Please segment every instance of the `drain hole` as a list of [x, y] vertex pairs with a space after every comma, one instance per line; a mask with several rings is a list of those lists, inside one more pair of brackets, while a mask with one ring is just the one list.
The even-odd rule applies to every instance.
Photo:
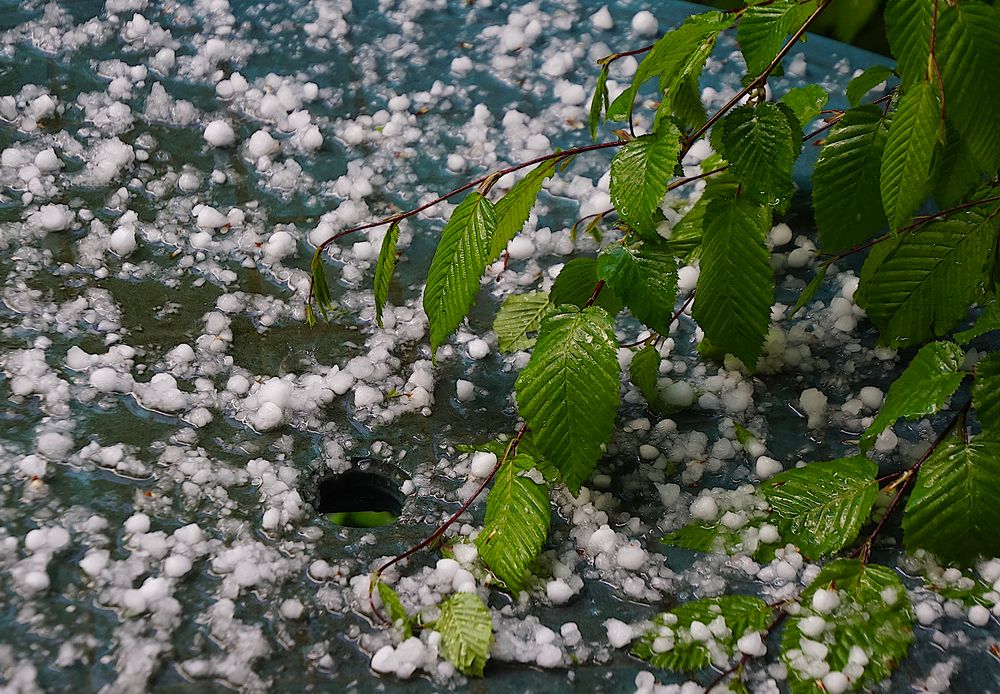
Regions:
[[369, 528], [393, 524], [401, 513], [404, 497], [395, 485], [388, 478], [373, 473], [357, 471], [349, 471], [344, 473], [331, 476], [320, 481], [318, 492], [318, 511], [330, 522], [341, 526]]

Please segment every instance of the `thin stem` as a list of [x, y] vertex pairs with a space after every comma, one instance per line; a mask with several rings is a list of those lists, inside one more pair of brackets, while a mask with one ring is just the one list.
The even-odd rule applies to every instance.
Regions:
[[782, 61], [806, 32], [811, 25], [823, 12], [830, 5], [833, 0], [822, 0], [816, 8], [782, 48], [766, 68], [746, 86], [738, 92], [703, 125], [689, 137], [681, 153], [681, 157], [720, 119], [724, 116], [744, 98], [752, 92], [764, 86], [771, 73], [780, 65]]
[[835, 256], [826, 262], [827, 265], [831, 264], [851, 255], [867, 249], [892, 238], [896, 238], [904, 234], [915, 232], [930, 222], [965, 210], [1000, 201], [1000, 195], [967, 202], [921, 218], [893, 234], [886, 234], [855, 246]]
[[[673, 325], [687, 309], [695, 297], [695, 289], [692, 289], [680, 307], [673, 313], [668, 325]], [[650, 336], [642, 340], [639, 340], [632, 343], [618, 345], [623, 348], [629, 348], [637, 346], [641, 344], [646, 345], [654, 343], [662, 336], [653, 331]]]
[[631, 56], [642, 54], [652, 50], [655, 44], [650, 44], [650, 45], [640, 48], [628, 51], [612, 53], [597, 60], [596, 63], [602, 66], [611, 64], [621, 58]]
[[943, 442], [965, 418], [971, 406], [971, 400], [969, 398], [945, 428], [936, 438], [926, 452], [909, 469], [902, 473], [901, 477], [890, 486], [896, 486], [897, 490], [886, 511], [873, 530], [862, 544], [851, 555], [865, 563], [869, 561], [874, 542], [882, 531], [893, 512], [899, 505], [904, 495], [911, 485], [920, 469]]
[[512, 458], [516, 451], [518, 445], [527, 431], [527, 425], [523, 424], [515, 436], [508, 444], [504, 452], [490, 473], [473, 493], [450, 518], [441, 525], [428, 537], [416, 545], [379, 566], [372, 576], [369, 587], [369, 602], [374, 615], [385, 624], [393, 624], [381, 612], [374, 602], [374, 592], [383, 572], [395, 564], [406, 559], [432, 544], [442, 536], [468, 509], [494, 478], [505, 462]]

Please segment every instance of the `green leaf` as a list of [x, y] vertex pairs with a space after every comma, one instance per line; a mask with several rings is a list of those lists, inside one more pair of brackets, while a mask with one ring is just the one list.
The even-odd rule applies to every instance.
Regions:
[[975, 323], [971, 328], [954, 334], [955, 340], [960, 344], [966, 344], [976, 338], [983, 335], [1000, 329], [1000, 302], [993, 298], [984, 306]]
[[877, 465], [863, 457], [851, 457], [826, 462], [812, 463], [803, 468], [794, 468], [776, 475], [761, 486], [760, 491], [771, 505], [783, 541], [795, 544], [806, 558], [814, 559], [837, 552], [853, 542], [863, 524], [869, 516], [878, 493]]
[[535, 338], [527, 335], [538, 330], [542, 317], [552, 306], [547, 292], [535, 291], [522, 294], [512, 294], [506, 298], [498, 311], [494, 320], [493, 328], [498, 337], [500, 350], [504, 352], [510, 352], [529, 349], [535, 342]]
[[630, 378], [643, 395], [647, 402], [654, 407], [658, 407], [660, 398], [657, 386], [661, 359], [660, 354], [654, 346], [648, 345], [635, 353], [629, 368]]
[[510, 242], [523, 228], [530, 215], [544, 181], [556, 172], [560, 160], [552, 159], [542, 163], [521, 179], [496, 203], [495, 210], [496, 224], [490, 247], [489, 262], [498, 258]]
[[847, 111], [839, 123], [832, 128], [821, 150], [814, 169], [812, 199], [822, 248], [832, 251], [842, 250], [858, 244], [886, 226], [886, 220], [880, 189], [880, 177], [881, 163], [889, 128], [879, 106], [866, 105]]
[[671, 102], [664, 101], [663, 103], [671, 107], [672, 112], [684, 127], [693, 131], [704, 125], [707, 120], [707, 114], [704, 104], [701, 99], [701, 90], [698, 78], [692, 74], [680, 82], [677, 87]]
[[819, 270], [802, 291], [796, 303], [789, 314], [787, 314], [787, 318], [790, 318], [804, 308], [813, 298], [822, 285], [826, 275], [829, 266], [824, 264], [820, 266]]
[[890, 387], [882, 407], [878, 414], [861, 438], [862, 451], [869, 449], [881, 432], [901, 418], [913, 419], [936, 413], [940, 410], [957, 389], [966, 374], [959, 371], [964, 361], [964, 351], [952, 342], [934, 342], [924, 346], [911, 361], [903, 372]]
[[933, 195], [940, 208], [945, 209], [952, 207], [965, 200], [969, 195], [983, 180], [982, 167], [973, 154], [966, 141], [957, 131], [949, 118], [946, 122], [944, 144], [940, 151], [933, 181]]
[[886, 33], [893, 55], [897, 61], [897, 72], [901, 75], [904, 88], [929, 77], [928, 70], [935, 0], [889, 0], [884, 13]]
[[[675, 671], [690, 672], [699, 670], [711, 664], [720, 667], [728, 666], [728, 660], [736, 653], [738, 640], [748, 633], [765, 631], [771, 621], [772, 609], [763, 601], [755, 597], [744, 595], [725, 595], [719, 597], [699, 599], [679, 605], [671, 611], [656, 615], [653, 620], [653, 627], [639, 638], [632, 648], [632, 653], [655, 667]], [[715, 622], [721, 618], [725, 625], [728, 635], [716, 636], [712, 639], [716, 652], [716, 658], [721, 655], [726, 659], [713, 663], [713, 654], [706, 641], [693, 638], [691, 634], [691, 625], [697, 622], [704, 626]]]
[[496, 225], [494, 205], [478, 192], [472, 192], [457, 206], [443, 231], [429, 270], [423, 301], [424, 310], [429, 320], [432, 353], [451, 335], [465, 317], [474, 302], [480, 286], [480, 279], [490, 259], [489, 254]]
[[[705, 212], [712, 200], [721, 197], [730, 198], [735, 197], [739, 189], [739, 182], [726, 171], [717, 174], [710, 178], [702, 195], [691, 208], [672, 228], [669, 235], [669, 246], [676, 256], [689, 258], [700, 249], [704, 233]], [[724, 161], [719, 157], [719, 161], [724, 165]]]
[[[593, 293], [598, 282], [597, 269], [597, 261], [592, 258], [576, 258], [566, 263], [557, 277], [552, 287], [550, 298], [553, 305], [558, 306], [565, 304], [571, 304], [583, 309]], [[613, 289], [606, 286], [602, 290], [595, 304], [600, 306], [613, 316], [622, 310], [622, 302]]]
[[597, 136], [597, 131], [601, 118], [602, 113], [607, 111], [610, 105], [609, 95], [606, 83], [609, 75], [609, 63], [604, 63], [601, 67], [594, 93], [589, 110], [589, 128], [592, 139], [596, 142]]
[[707, 553], [720, 551], [718, 540], [720, 528], [718, 524], [708, 524], [692, 523], [675, 531], [666, 534], [659, 540], [665, 545]]
[[412, 634], [412, 628], [410, 620], [397, 592], [386, 583], [379, 581], [377, 584], [378, 593], [383, 606], [387, 609], [389, 618], [394, 624], [401, 623], [401, 627], [404, 639], [409, 638]]
[[443, 654], [458, 670], [467, 675], [482, 677], [485, 665], [489, 657], [490, 643], [492, 639], [492, 618], [489, 611], [476, 593], [460, 592], [452, 595], [440, 605], [440, 615], [434, 627], [441, 634], [441, 643]]
[[521, 474], [534, 468], [534, 459], [524, 454], [518, 454], [513, 460], [504, 462], [487, 497], [485, 524], [476, 541], [480, 556], [493, 573], [504, 582], [512, 592], [517, 593], [524, 589], [529, 567], [536, 558], [548, 534], [550, 519], [548, 488]]
[[376, 265], [374, 284], [374, 291], [376, 314], [376, 322], [379, 327], [383, 328], [382, 313], [388, 298], [389, 286], [394, 272], [396, 261], [396, 251], [399, 235], [399, 222], [393, 222], [384, 236], [383, 241]]
[[1000, 535], [996, 531], [1000, 523], [1000, 439], [991, 434], [978, 435], [966, 443], [959, 431], [940, 444], [919, 470], [916, 483], [905, 508], [903, 519], [904, 539], [909, 547], [926, 549], [945, 561], [968, 565], [981, 556], [992, 557], [1000, 554]]
[[848, 84], [846, 90], [846, 95], [849, 102], [852, 107], [858, 106], [864, 96], [877, 86], [894, 76], [894, 71], [890, 68], [883, 65], [875, 65], [868, 68], [861, 74], [851, 80]]
[[563, 305], [564, 312], [544, 318], [537, 343], [528, 363], [515, 383], [517, 405], [521, 415], [533, 433], [534, 443], [544, 456], [560, 470], [569, 489], [576, 495], [582, 482], [588, 478], [612, 431], [620, 398], [619, 367], [616, 351], [617, 345], [609, 315], [600, 307], [590, 307], [580, 311]]
[[654, 76], [660, 78], [660, 92], [671, 99], [685, 79], [698, 76], [712, 51], [720, 33], [731, 26], [735, 20], [733, 14], [712, 11], [690, 16], [676, 29], [667, 33], [657, 41], [638, 66], [631, 85], [623, 95], [628, 97], [625, 112], [625, 118], [631, 112], [634, 99], [639, 87]]
[[889, 129], [882, 160], [880, 176], [880, 189], [889, 225], [893, 229], [900, 229], [908, 223], [926, 197], [932, 162], [942, 126], [939, 98], [936, 88], [927, 81], [918, 81], [906, 90], [900, 100]]
[[620, 217], [642, 234], [651, 236], [656, 234], [655, 214], [666, 192], [668, 184], [673, 177], [680, 146], [680, 131], [673, 125], [666, 122], [656, 134], [639, 137], [625, 144], [612, 160], [610, 172], [610, 193], [612, 202]]
[[995, 174], [1000, 160], [1000, 119], [984, 115], [1000, 113], [1000, 82], [996, 69], [1000, 62], [1000, 8], [976, 2], [946, 3], [940, 5], [936, 52], [945, 88], [947, 117], [953, 123], [980, 165], [977, 170], [987, 170]]
[[743, 15], [737, 29], [737, 38], [745, 58], [749, 75], [757, 75], [763, 73], [783, 46], [788, 35], [798, 30], [816, 6], [816, 0], [801, 3], [796, 0], [778, 0], [768, 5], [751, 5]]
[[820, 86], [816, 84], [811, 84], [791, 89], [780, 97], [780, 101], [790, 108], [799, 122], [803, 126], [818, 117], [829, 101], [829, 94]]
[[700, 273], [697, 284], [697, 298], [694, 303], [693, 314], [709, 341], [719, 348], [735, 355], [750, 369], [754, 368], [770, 324], [771, 307], [774, 295], [774, 281], [770, 263], [770, 254], [765, 244], [765, 237], [770, 228], [770, 214], [766, 208], [753, 205], [742, 198], [730, 199], [718, 198], [707, 207]]
[[597, 276], [605, 280], [607, 284], [622, 300], [636, 318], [655, 331], [663, 335], [668, 335], [677, 291], [677, 263], [673, 255], [664, 245], [642, 242], [633, 246], [615, 245], [603, 250], [597, 260]]
[[[820, 679], [809, 676], [804, 671], [819, 660], [805, 655], [803, 646], [808, 640], [817, 642], [829, 649], [825, 659], [830, 671], [845, 672], [860, 665], [852, 656], [852, 649], [858, 649], [865, 654], [867, 661], [860, 675], [852, 678], [852, 688], [869, 688], [887, 678], [905, 657], [913, 639], [912, 618], [906, 589], [892, 570], [876, 564], [864, 564], [854, 559], [842, 559], [828, 563], [802, 595], [800, 613], [791, 616], [781, 639], [781, 657], [788, 670], [788, 683], [792, 694], [822, 694], [826, 692]], [[821, 612], [813, 607], [813, 598], [819, 590], [836, 591], [839, 605], [828, 612]], [[820, 635], [809, 636], [802, 630], [806, 619], [821, 618], [827, 625]], [[813, 623], [810, 619], [808, 632], [812, 633]]]
[[740, 106], [733, 110], [714, 127], [711, 134], [711, 144], [730, 164], [731, 170], [742, 185], [745, 192], [756, 202], [771, 205], [778, 199], [786, 197], [794, 190], [791, 175], [792, 166], [801, 149], [801, 128], [791, 113], [784, 111], [785, 106], [765, 101], [755, 106]]
[[885, 240], [870, 253], [862, 269], [860, 287], [854, 298], [881, 333], [880, 341], [892, 345], [915, 345], [948, 333], [967, 315], [969, 306], [979, 300], [989, 279], [988, 266], [998, 229], [987, 221], [976, 224], [956, 220], [928, 224], [918, 231]]
[[976, 366], [973, 390], [973, 404], [983, 432], [996, 438], [1000, 439], [1000, 351], [995, 351], [980, 360]]
[[313, 256], [311, 263], [311, 269], [313, 284], [313, 297], [320, 312], [326, 319], [329, 313], [334, 310], [332, 299], [327, 281], [325, 275], [324, 267], [321, 255], [321, 251], [317, 249]]

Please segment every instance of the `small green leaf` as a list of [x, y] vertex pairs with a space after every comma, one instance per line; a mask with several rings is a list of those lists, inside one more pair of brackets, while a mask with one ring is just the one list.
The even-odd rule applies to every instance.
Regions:
[[947, 118], [953, 123], [978, 163], [975, 169], [988, 171], [995, 175], [1000, 159], [1000, 119], [983, 116], [1000, 112], [1000, 82], [996, 69], [1000, 61], [1000, 8], [977, 2], [958, 3], [946, 3], [939, 8], [938, 43], [935, 52], [938, 59], [945, 90]]
[[610, 105], [609, 95], [606, 83], [609, 75], [609, 63], [602, 64], [595, 90], [591, 103], [589, 113], [589, 126], [591, 137], [595, 142], [597, 138], [597, 131], [600, 121], [602, 113], [607, 111]]
[[654, 77], [659, 78], [659, 92], [671, 101], [685, 80], [700, 75], [706, 61], [711, 54], [718, 36], [735, 22], [734, 14], [711, 11], [690, 16], [678, 27], [660, 38], [639, 64], [631, 85], [623, 94], [622, 115], [627, 119], [632, 109], [632, 104], [640, 86]]
[[730, 163], [731, 171], [741, 183], [746, 194], [758, 203], [773, 205], [779, 199], [789, 196], [794, 189], [791, 176], [792, 167], [801, 149], [800, 127], [791, 113], [783, 110], [786, 106], [765, 101], [755, 106], [740, 106], [733, 110], [712, 129], [711, 144]]
[[[744, 595], [726, 595], [718, 597], [699, 599], [679, 605], [671, 611], [655, 615], [651, 629], [641, 636], [632, 649], [632, 653], [655, 667], [673, 671], [692, 672], [711, 665], [722, 668], [737, 651], [737, 641], [748, 633], [765, 631], [771, 621], [773, 610], [760, 598]], [[692, 625], [697, 622], [703, 627], [719, 621], [723, 621], [726, 631], [713, 631], [715, 649], [710, 650], [705, 640], [700, 640], [692, 636]]]
[[880, 190], [890, 228], [898, 230], [907, 224], [926, 197], [932, 162], [942, 127], [940, 108], [937, 89], [928, 81], [919, 81], [906, 90], [900, 100], [890, 126], [881, 165], [880, 176]]
[[376, 265], [374, 284], [374, 290], [376, 313], [376, 322], [379, 327], [383, 328], [382, 313], [388, 298], [389, 286], [394, 272], [396, 261], [396, 248], [399, 236], [399, 222], [393, 222], [384, 237]]
[[383, 606], [387, 609], [389, 618], [394, 624], [401, 623], [401, 627], [404, 639], [409, 638], [412, 634], [412, 628], [410, 620], [397, 592], [384, 582], [379, 581], [377, 585], [379, 596]]
[[883, 65], [875, 65], [868, 68], [861, 74], [851, 80], [848, 84], [846, 90], [846, 96], [851, 106], [855, 107], [859, 105], [864, 96], [877, 86], [894, 76], [894, 71], [890, 68]]
[[902, 234], [879, 243], [869, 255], [862, 268], [859, 288], [854, 300], [866, 310], [869, 318], [880, 331], [880, 342], [891, 345], [915, 345], [947, 334], [966, 317], [970, 305], [982, 299], [989, 277], [990, 258], [999, 229], [987, 218], [985, 222], [952, 220], [930, 223], [914, 233]]
[[829, 266], [825, 264], [820, 266], [816, 274], [802, 291], [796, 303], [786, 317], [791, 318], [808, 304], [813, 298], [822, 285]]
[[881, 162], [888, 133], [888, 126], [879, 106], [868, 105], [848, 110], [839, 123], [832, 128], [819, 154], [813, 174], [813, 204], [822, 247], [827, 250], [836, 251], [849, 248], [865, 240], [887, 225], [880, 189]]
[[[597, 261], [592, 258], [576, 258], [565, 264], [553, 284], [550, 296], [552, 305], [556, 306], [571, 304], [583, 309], [593, 294], [598, 281], [597, 270]], [[605, 286], [602, 290], [595, 304], [600, 306], [613, 316], [622, 310], [622, 302], [612, 287]]]
[[945, 561], [968, 565], [979, 557], [990, 557], [1000, 555], [1000, 535], [995, 531], [1000, 525], [1000, 439], [991, 433], [977, 436], [966, 442], [959, 431], [940, 444], [921, 467], [904, 512], [903, 521], [904, 538], [908, 547], [925, 549]]
[[468, 592], [460, 592], [453, 595], [440, 604], [440, 615], [434, 627], [441, 634], [441, 643], [443, 654], [458, 670], [467, 675], [482, 677], [489, 654], [492, 637], [492, 616], [477, 594]]
[[973, 404], [983, 432], [1000, 439], [1000, 351], [995, 351], [981, 359], [976, 365], [973, 392]]
[[[853, 688], [873, 687], [887, 678], [905, 657], [913, 639], [912, 618], [906, 589], [895, 574], [886, 567], [875, 564], [864, 564], [857, 560], [842, 559], [828, 563], [801, 596], [801, 611], [790, 617], [781, 640], [781, 657], [788, 670], [788, 683], [792, 694], [823, 694], [827, 691], [820, 678], [807, 674], [819, 658], [805, 654], [807, 641], [815, 641], [828, 650], [824, 659], [830, 671], [847, 672], [852, 663], [863, 668], [860, 675], [852, 678]], [[836, 599], [824, 598], [813, 601], [819, 590], [836, 592]], [[817, 635], [814, 630], [814, 618], [822, 619], [826, 627]], [[831, 608], [819, 610], [813, 604]]]
[[530, 215], [544, 181], [556, 172], [560, 160], [552, 159], [542, 163], [521, 179], [496, 203], [495, 210], [496, 224], [490, 247], [489, 262], [498, 258], [510, 242], [523, 228]]
[[311, 263], [311, 268], [313, 284], [313, 297], [320, 312], [326, 319], [329, 313], [334, 310], [332, 299], [326, 278], [320, 250], [318, 248], [313, 257]]
[[630, 378], [651, 406], [658, 407], [660, 398], [657, 386], [661, 357], [655, 346], [649, 345], [635, 353], [629, 368]]
[[722, 550], [717, 541], [720, 529], [718, 524], [708, 524], [692, 523], [674, 531], [666, 534], [660, 540], [663, 544], [674, 547], [707, 553], [716, 552]]
[[609, 315], [596, 305], [579, 311], [574, 309], [549, 316], [543, 320], [537, 342], [527, 366], [523, 369], [515, 384], [517, 404], [521, 415], [533, 433], [533, 440], [539, 451], [560, 470], [569, 489], [576, 494], [593, 469], [613, 429], [620, 398], [620, 380], [616, 341]]
[[747, 70], [750, 75], [760, 75], [768, 66], [783, 46], [788, 35], [798, 30], [809, 15], [816, 7], [816, 0], [801, 2], [794, 0], [776, 0], [775, 2], [749, 6], [744, 13], [737, 28], [737, 37], [747, 64]]
[[666, 192], [668, 184], [673, 177], [680, 146], [680, 132], [673, 124], [665, 123], [655, 134], [642, 136], [630, 141], [620, 149], [612, 161], [610, 173], [610, 193], [612, 202], [620, 217], [642, 234], [649, 236], [656, 235], [655, 215]]
[[774, 281], [770, 263], [770, 253], [765, 244], [765, 237], [770, 228], [770, 214], [767, 208], [750, 204], [744, 198], [726, 199], [720, 197], [710, 203], [706, 211], [701, 263], [693, 314], [709, 341], [717, 347], [740, 358], [749, 369], [754, 368], [770, 324], [771, 306], [773, 302]]
[[432, 353], [446, 340], [466, 316], [474, 302], [480, 286], [480, 279], [490, 259], [489, 254], [496, 225], [494, 205], [478, 192], [471, 192], [457, 207], [445, 227], [429, 269], [423, 304], [430, 326], [430, 337]]
[[493, 573], [513, 592], [517, 593], [524, 589], [530, 566], [537, 556], [548, 534], [550, 519], [548, 488], [523, 475], [535, 467], [535, 461], [527, 454], [518, 454], [515, 458], [503, 464], [487, 497], [485, 524], [476, 541], [480, 556]]
[[522, 294], [512, 294], [505, 299], [495, 317], [493, 328], [497, 335], [501, 351], [510, 352], [529, 349], [535, 342], [535, 337], [529, 337], [529, 333], [537, 331], [543, 316], [552, 306], [547, 292], [535, 291]]
[[637, 318], [649, 327], [662, 335], [668, 335], [677, 289], [677, 261], [663, 243], [642, 242], [631, 246], [617, 245], [608, 247], [602, 251], [597, 260], [597, 276], [605, 280], [607, 284]]
[[878, 493], [877, 475], [878, 469], [874, 463], [862, 457], [852, 457], [825, 462], [814, 463], [782, 472], [762, 484], [760, 491], [770, 504], [783, 540], [795, 544], [806, 558], [814, 559], [837, 552], [853, 542], [863, 524], [869, 516]]
[[902, 417], [912, 419], [936, 413], [956, 391], [965, 375], [959, 370], [964, 362], [964, 351], [952, 342], [936, 342], [925, 345], [912, 360], [904, 371], [890, 387], [881, 410], [861, 438], [862, 451], [869, 449], [881, 432]]
[[938, 0], [889, 0], [884, 13], [886, 35], [894, 57], [897, 61], [897, 70], [901, 76], [904, 87], [924, 79], [928, 79], [929, 58], [932, 34], [934, 7]]
[[818, 117], [829, 101], [829, 94], [820, 86], [816, 84], [811, 84], [791, 89], [781, 97], [780, 101], [790, 108], [799, 122], [803, 126]]

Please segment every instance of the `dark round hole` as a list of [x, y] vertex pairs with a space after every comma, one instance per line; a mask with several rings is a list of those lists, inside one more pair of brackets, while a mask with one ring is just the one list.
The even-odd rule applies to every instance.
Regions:
[[393, 524], [401, 513], [404, 499], [403, 495], [391, 480], [381, 475], [369, 472], [352, 470], [327, 477], [320, 481], [318, 489], [318, 511], [328, 520], [336, 525], [354, 527], [375, 527]]

